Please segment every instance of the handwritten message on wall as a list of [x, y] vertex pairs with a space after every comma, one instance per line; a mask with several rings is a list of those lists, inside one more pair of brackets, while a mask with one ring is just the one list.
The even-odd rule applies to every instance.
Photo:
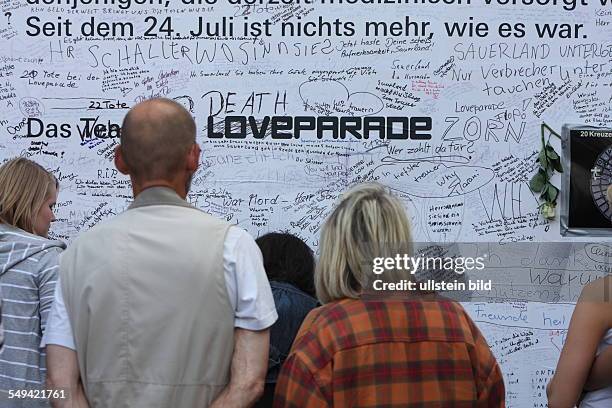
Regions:
[[[188, 199], [199, 208], [248, 230], [254, 237], [276, 229], [299, 235], [317, 250], [320, 227], [341, 192], [356, 182], [378, 181], [391, 187], [406, 205], [416, 241], [544, 242], [561, 240], [558, 222], [548, 222], [539, 213], [537, 196], [529, 190], [528, 181], [536, 170], [542, 120], [558, 131], [565, 122], [612, 127], [612, 0], [0, 0], [0, 160], [26, 155], [54, 172], [62, 184], [51, 236], [68, 241], [99, 222], [124, 210], [131, 200], [130, 181], [113, 167], [113, 150], [119, 140], [121, 119], [132, 105], [152, 97], [173, 98], [185, 106], [195, 118], [203, 154]], [[505, 372], [509, 407], [545, 406], [545, 383], [552, 373], [527, 363], [537, 356], [553, 371], [579, 287], [569, 297], [570, 306], [541, 304], [543, 298], [530, 303], [473, 304], [468, 309], [483, 329]], [[545, 270], [533, 270], [532, 284], [550, 279]], [[559, 152], [559, 141], [551, 137], [551, 142]], [[548, 326], [547, 316], [560, 323]], [[519, 315], [519, 320], [496, 318]]]

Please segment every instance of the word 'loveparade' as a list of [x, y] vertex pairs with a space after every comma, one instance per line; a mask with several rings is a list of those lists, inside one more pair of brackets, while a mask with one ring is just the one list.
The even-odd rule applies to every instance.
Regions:
[[225, 116], [222, 121], [215, 123], [215, 116], [209, 116], [207, 124], [207, 138], [243, 139], [250, 135], [257, 139], [262, 139], [269, 136], [273, 139], [299, 139], [302, 132], [315, 132], [317, 140], [330, 136], [334, 139], [354, 138], [359, 140], [374, 137], [381, 139], [402, 140], [408, 139], [415, 140], [431, 140], [432, 117], [366, 116], [367, 117], [349, 116], [265, 116], [260, 120], [252, 116]]

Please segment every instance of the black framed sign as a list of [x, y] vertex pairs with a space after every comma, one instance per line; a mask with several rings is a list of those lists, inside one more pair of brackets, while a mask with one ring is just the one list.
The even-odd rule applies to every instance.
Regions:
[[608, 198], [608, 190], [612, 184], [612, 129], [600, 128], [581, 125], [564, 125], [562, 132], [563, 158], [564, 170], [562, 184], [561, 217], [561, 235], [604, 236], [612, 236], [612, 204]]

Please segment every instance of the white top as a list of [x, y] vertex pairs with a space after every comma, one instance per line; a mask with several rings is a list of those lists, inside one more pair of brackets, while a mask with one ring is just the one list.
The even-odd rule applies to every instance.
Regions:
[[[608, 408], [612, 407], [612, 386], [585, 393], [583, 398], [579, 405], [580, 408]], [[598, 346], [597, 355], [599, 355], [604, 349], [612, 344], [612, 329], [609, 329], [606, 333]]]
[[[231, 225], [228, 231], [223, 245], [223, 266], [228, 297], [235, 312], [234, 327], [250, 330], [262, 330], [271, 326], [278, 319], [274, 301], [268, 280], [263, 265], [261, 252], [252, 237], [245, 230]], [[68, 316], [64, 302], [59, 279], [55, 288], [54, 303], [50, 312], [46, 330], [41, 343], [41, 347], [51, 344], [59, 345], [75, 350], [72, 328]]]

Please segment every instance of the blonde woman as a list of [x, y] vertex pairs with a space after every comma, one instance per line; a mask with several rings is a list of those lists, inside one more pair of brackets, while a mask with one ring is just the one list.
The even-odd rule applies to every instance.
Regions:
[[547, 386], [548, 404], [549, 408], [571, 408], [577, 405], [581, 408], [607, 408], [612, 406], [612, 385], [609, 375], [611, 371], [612, 357], [611, 351], [612, 341], [612, 303], [609, 298], [612, 291], [612, 276], [607, 276], [598, 279], [584, 286], [571, 318], [566, 339], [553, 377]]
[[[0, 392], [0, 399], [6, 400], [8, 390], [43, 389], [45, 382], [45, 352], [39, 347], [53, 297], [58, 265], [58, 255], [65, 246], [62, 242], [47, 239], [50, 224], [54, 219], [53, 208], [57, 198], [58, 183], [55, 177], [38, 164], [25, 158], [15, 158], [0, 166], [0, 280], [2, 296], [2, 322], [4, 330], [4, 345], [0, 353]], [[43, 400], [20, 400], [21, 407], [49, 406]]]
[[[388, 296], [371, 294], [374, 258], [411, 254], [411, 237], [408, 219], [402, 203], [379, 184], [362, 184], [348, 191], [323, 226], [320, 242], [320, 258], [315, 271], [316, 294], [323, 306], [311, 311], [302, 325], [279, 377], [275, 393], [275, 407], [408, 407], [437, 406], [504, 407], [504, 386], [500, 369], [481, 333], [460, 305], [451, 301], [426, 295], [402, 293]], [[386, 268], [386, 281], [410, 280], [410, 271]]]

